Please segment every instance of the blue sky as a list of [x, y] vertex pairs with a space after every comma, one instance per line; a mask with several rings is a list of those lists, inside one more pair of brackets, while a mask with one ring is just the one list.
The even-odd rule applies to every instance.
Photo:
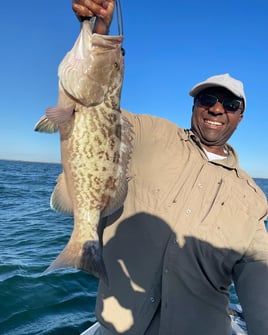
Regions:
[[[147, 113], [168, 118], [182, 127], [188, 128], [190, 124], [192, 101], [188, 94], [189, 89], [196, 83], [214, 74], [228, 73], [244, 82], [247, 99], [247, 108], [244, 119], [230, 141], [239, 153], [241, 166], [253, 177], [268, 177], [268, 150], [267, 137], [268, 123], [266, 98], [268, 94], [268, 45], [267, 40], [268, 22], [267, 18], [268, 4], [266, 0], [245, 1], [239, 0], [227, 0], [219, 2], [209, 0], [201, 2], [196, 0], [166, 1], [164, 9], [162, 1], [121, 0], [124, 19], [125, 74], [121, 104], [125, 108], [136, 113]], [[60, 148], [58, 134], [53, 135], [36, 133], [33, 129], [35, 124], [44, 113], [45, 109], [57, 103], [57, 68], [62, 58], [72, 46], [79, 32], [79, 24], [71, 9], [71, 0], [22, 1], [16, 0], [1, 3], [0, 39], [1, 45], [0, 79], [1, 107], [0, 158], [52, 162], [60, 162]], [[116, 33], [113, 27], [112, 33]]]

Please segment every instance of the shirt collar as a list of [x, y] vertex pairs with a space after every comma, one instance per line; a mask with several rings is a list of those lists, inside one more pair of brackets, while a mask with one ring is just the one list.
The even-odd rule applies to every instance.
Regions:
[[[225, 158], [220, 160], [216, 160], [210, 161], [210, 163], [223, 166], [226, 168], [231, 169], [236, 169], [238, 174], [239, 165], [238, 156], [236, 152], [232, 146], [227, 143], [225, 147], [226, 151], [228, 152], [228, 156]], [[184, 129], [184, 131], [182, 134], [182, 139], [185, 141], [189, 141], [193, 143], [197, 146], [198, 150], [202, 152], [204, 156], [204, 157], [208, 158], [204, 151], [202, 147], [201, 143], [198, 137], [189, 129]]]

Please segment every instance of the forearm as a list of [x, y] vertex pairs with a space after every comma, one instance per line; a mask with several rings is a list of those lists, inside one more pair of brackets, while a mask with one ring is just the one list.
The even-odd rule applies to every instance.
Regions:
[[243, 311], [247, 325], [249, 334], [260, 335], [268, 334], [268, 263], [255, 261], [247, 263], [242, 263], [237, 265], [234, 274], [234, 280], [239, 299], [243, 309]]

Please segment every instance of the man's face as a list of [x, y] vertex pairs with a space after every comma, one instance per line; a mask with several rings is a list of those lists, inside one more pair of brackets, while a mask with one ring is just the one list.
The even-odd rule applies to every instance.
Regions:
[[[233, 100], [241, 100], [232, 93], [224, 88], [220, 87], [213, 87], [204, 90], [197, 95], [193, 108], [191, 127], [192, 131], [198, 136], [202, 144], [206, 147], [218, 147], [222, 148], [231, 136], [243, 117], [243, 100], [240, 105], [241, 105], [237, 111], [231, 111], [224, 107], [225, 102], [229, 102]], [[205, 99], [199, 101], [198, 97], [205, 94], [213, 95], [219, 99], [215, 104], [209, 107], [204, 103]]]

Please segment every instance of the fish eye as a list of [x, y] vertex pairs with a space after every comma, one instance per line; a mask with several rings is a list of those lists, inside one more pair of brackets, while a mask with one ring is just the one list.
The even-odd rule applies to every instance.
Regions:
[[114, 63], [114, 67], [117, 71], [118, 70], [120, 69], [120, 65], [116, 62]]

